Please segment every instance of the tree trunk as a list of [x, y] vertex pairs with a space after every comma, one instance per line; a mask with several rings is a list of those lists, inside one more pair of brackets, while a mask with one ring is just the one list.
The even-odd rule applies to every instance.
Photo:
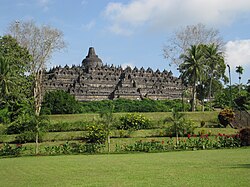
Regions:
[[209, 91], [209, 110], [210, 112], [212, 108], [211, 97], [211, 93], [212, 83], [213, 73], [210, 80]]
[[177, 129], [176, 131], [176, 146], [180, 145], [179, 144], [178, 135]]
[[192, 104], [191, 109], [193, 111], [195, 111], [195, 107], [196, 93], [196, 85], [194, 81], [192, 91], [192, 102], [191, 106]]
[[[42, 80], [43, 72], [44, 71], [40, 70], [36, 73], [35, 77], [34, 94], [35, 111], [35, 114], [37, 118], [40, 114], [42, 98]], [[39, 126], [37, 121], [36, 128], [36, 137], [35, 141], [36, 143], [35, 154], [38, 154], [39, 152]]]
[[110, 153], [110, 135], [108, 135], [108, 153]]

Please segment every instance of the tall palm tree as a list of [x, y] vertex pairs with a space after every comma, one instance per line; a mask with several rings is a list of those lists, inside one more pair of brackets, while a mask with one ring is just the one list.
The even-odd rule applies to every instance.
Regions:
[[180, 58], [183, 59], [183, 63], [179, 66], [179, 70], [181, 74], [181, 77], [184, 83], [185, 83], [192, 86], [192, 97], [191, 110], [194, 111], [195, 111], [196, 91], [196, 85], [202, 78], [203, 77], [205, 68], [204, 67], [203, 48], [203, 46], [201, 45], [193, 45], [189, 48], [188, 48], [186, 53], [181, 55]]
[[208, 96], [210, 104], [210, 110], [211, 108], [211, 102], [212, 84], [215, 77], [216, 75], [218, 78], [223, 77], [225, 70], [226, 66], [224, 62], [223, 52], [219, 50], [219, 46], [213, 43], [214, 44], [206, 45], [204, 47], [204, 54], [206, 61], [207, 73], [208, 77], [210, 80], [209, 87], [209, 91]]
[[236, 66], [236, 73], [238, 73], [239, 77], [239, 93], [241, 89], [241, 75], [242, 75], [244, 70], [242, 66]]

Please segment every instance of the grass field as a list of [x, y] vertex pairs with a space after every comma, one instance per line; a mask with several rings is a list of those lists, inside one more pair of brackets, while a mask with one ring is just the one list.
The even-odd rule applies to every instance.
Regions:
[[[99, 114], [90, 114], [86, 113], [88, 114], [73, 114], [65, 115], [67, 114], [59, 115], [50, 115], [48, 116], [52, 123], [64, 122], [68, 122], [87, 121], [92, 121], [99, 118]], [[198, 124], [200, 124], [201, 121], [210, 122], [215, 122], [217, 121], [218, 111], [213, 111], [211, 112], [186, 112], [184, 113], [186, 118], [189, 119], [191, 119]], [[160, 121], [166, 118], [166, 117], [170, 117], [172, 115], [171, 112], [156, 112], [150, 113], [139, 113], [142, 114], [154, 122]], [[128, 113], [114, 113], [115, 118], [116, 117], [119, 117], [124, 115]]]
[[12, 186], [96, 186], [137, 186], [158, 186], [228, 186], [249, 186], [250, 176], [250, 148], [241, 148], [239, 149], [207, 150], [199, 151], [169, 152], [165, 153], [129, 154], [81, 155], [59, 156], [26, 157], [12, 158], [6, 158], [0, 159], [0, 176], [1, 186], [7, 187]]

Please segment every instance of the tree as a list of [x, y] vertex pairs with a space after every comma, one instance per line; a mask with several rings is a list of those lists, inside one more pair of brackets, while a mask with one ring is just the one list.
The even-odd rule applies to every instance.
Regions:
[[2, 36], [4, 37], [0, 37], [0, 82], [1, 88], [0, 92], [2, 98], [7, 96], [9, 92], [10, 93], [14, 94], [12, 93], [19, 91], [19, 95], [22, 91], [24, 89], [17, 86], [21, 83], [20, 82], [24, 81], [27, 76], [25, 76], [25, 73], [29, 64], [31, 57], [26, 49], [18, 45], [17, 41], [13, 38], [10, 36]]
[[79, 113], [80, 111], [80, 106], [79, 102], [75, 99], [75, 97], [66, 92], [62, 90], [58, 90], [54, 91], [46, 92], [44, 97], [43, 100], [41, 112], [43, 114], [72, 114]]
[[204, 76], [205, 64], [204, 65], [203, 46], [201, 45], [193, 45], [189, 48], [188, 48], [186, 53], [181, 55], [180, 57], [183, 61], [183, 63], [179, 66], [179, 70], [181, 74], [180, 76], [182, 80], [184, 83], [192, 86], [192, 97], [191, 110], [194, 111], [195, 111], [196, 91], [196, 86], [198, 83], [198, 81], [201, 81], [203, 76]]
[[9, 119], [4, 121], [11, 123], [17, 119], [19, 115], [23, 115], [26, 111], [24, 111], [24, 104], [29, 102], [31, 99], [31, 87], [29, 77], [25, 75], [25, 73], [32, 58], [31, 57], [26, 49], [20, 46], [14, 38], [10, 36], [4, 36], [0, 38], [0, 88], [0, 110], [4, 110], [6, 112], [5, 118]]
[[184, 28], [182, 28], [173, 33], [173, 35], [169, 38], [168, 43], [163, 48], [163, 54], [165, 59], [172, 61], [168, 64], [173, 64], [179, 66], [182, 62], [180, 58], [178, 57], [182, 54], [186, 54], [188, 48], [192, 45], [207, 44], [211, 44], [213, 43], [218, 46], [220, 50], [223, 49], [224, 43], [222, 38], [220, 37], [218, 29], [208, 28], [204, 25], [200, 23], [199, 24], [193, 25], [189, 25]]
[[208, 75], [207, 79], [210, 80], [209, 87], [209, 91], [208, 96], [210, 104], [210, 109], [211, 111], [211, 106], [212, 84], [214, 80], [218, 81], [221, 79], [223, 79], [225, 83], [226, 81], [227, 83], [228, 79], [225, 75], [226, 66], [224, 60], [223, 52], [221, 50], [220, 52], [219, 46], [213, 43], [212, 44], [206, 45], [203, 46], [204, 50], [205, 60], [206, 58], [206, 64], [208, 69], [207, 74]]
[[[35, 114], [39, 117], [41, 107], [43, 91], [42, 86], [43, 73], [46, 67], [46, 64], [50, 59], [52, 55], [55, 51], [60, 50], [65, 47], [65, 43], [63, 40], [63, 33], [57, 29], [44, 25], [40, 26], [36, 26], [35, 22], [31, 21], [25, 22], [13, 22], [10, 26], [9, 31], [11, 35], [15, 37], [20, 45], [28, 49], [29, 52], [33, 58], [31, 62], [29, 67], [29, 71], [33, 79], [33, 93], [35, 110]], [[38, 153], [38, 134], [37, 132], [36, 143], [36, 153]], [[37, 128], [38, 130], [38, 125]]]
[[236, 66], [236, 73], [238, 73], [239, 77], [239, 93], [241, 89], [241, 75], [242, 75], [244, 70], [242, 66]]
[[110, 142], [111, 144], [110, 139], [111, 129], [114, 124], [116, 120], [113, 115], [114, 109], [114, 105], [112, 104], [109, 105], [111, 106], [108, 106], [107, 110], [102, 111], [99, 113], [101, 120], [101, 124], [102, 122], [105, 126], [107, 133], [108, 150], [109, 153], [110, 151]]
[[7, 94], [8, 96], [9, 89], [11, 81], [10, 71], [11, 71], [9, 64], [8, 59], [7, 59], [2, 56], [0, 56], [0, 86], [1, 92], [0, 90], [1, 98], [4, 98]]
[[42, 81], [43, 73], [46, 67], [46, 64], [50, 59], [55, 51], [60, 50], [65, 47], [65, 43], [63, 40], [63, 33], [57, 29], [55, 29], [49, 26], [44, 25], [40, 26], [36, 26], [35, 22], [31, 21], [26, 22], [16, 22], [12, 23], [9, 29], [10, 33], [11, 34], [16, 37], [17, 41], [19, 42], [21, 46], [26, 47], [33, 58], [30, 64], [29, 71], [34, 78], [34, 84], [33, 88], [35, 104], [35, 112], [38, 116], [40, 113], [42, 98]]
[[164, 123], [169, 122], [173, 124], [167, 128], [169, 132], [174, 132], [174, 133], [176, 137], [176, 142], [177, 146], [179, 144], [178, 137], [182, 135], [182, 136], [184, 135], [193, 133], [194, 127], [191, 121], [186, 120], [184, 116], [184, 113], [180, 113], [174, 108], [172, 111], [172, 116], [164, 119]]

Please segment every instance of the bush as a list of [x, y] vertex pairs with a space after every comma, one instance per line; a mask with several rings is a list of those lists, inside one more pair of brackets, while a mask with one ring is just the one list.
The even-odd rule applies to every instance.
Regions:
[[86, 143], [87, 144], [79, 143], [70, 143], [66, 142], [66, 143], [60, 145], [50, 146], [44, 146], [45, 154], [51, 155], [66, 154], [70, 154], [87, 153], [97, 153], [101, 151], [101, 148], [103, 148], [103, 146], [102, 144]]
[[[16, 136], [15, 141], [15, 142], [20, 143], [26, 143], [35, 142], [36, 137], [36, 133], [32, 131], [26, 131]], [[42, 140], [42, 136], [43, 138], [44, 133], [40, 132], [39, 135], [39, 142], [43, 141]]]
[[220, 113], [219, 112], [218, 119], [221, 125], [223, 125], [225, 127], [228, 125], [232, 124], [231, 123], [235, 118], [235, 114], [232, 109], [223, 109]]
[[20, 123], [14, 122], [16, 123], [13, 123], [7, 127], [6, 132], [8, 134], [20, 134], [26, 131], [33, 130], [34, 127], [32, 127], [34, 126], [29, 124], [31, 123]]
[[195, 127], [192, 121], [188, 120], [184, 118], [180, 119], [180, 120], [178, 124], [178, 126], [175, 124], [173, 124], [166, 128], [166, 135], [171, 136], [169, 137], [176, 136], [176, 128], [178, 129], [177, 132], [178, 130], [178, 135], [183, 137], [188, 135], [189, 134], [193, 134], [194, 132]]
[[240, 137], [242, 146], [249, 146], [250, 144], [250, 128], [244, 128], [246, 129], [242, 129], [239, 134], [240, 134]]
[[64, 122], [52, 123], [47, 126], [46, 129], [47, 132], [59, 132], [76, 131], [85, 131], [87, 128], [87, 126], [93, 125], [93, 122], [79, 121], [75, 121], [77, 122]]
[[117, 126], [117, 129], [127, 130], [131, 129], [136, 130], [145, 129], [149, 129], [151, 127], [150, 120], [148, 119], [144, 116], [140, 114], [126, 114], [126, 115], [121, 117], [120, 119], [121, 123]]
[[5, 143], [4, 143], [2, 147], [0, 149], [0, 156], [19, 156], [24, 149], [21, 144], [17, 144], [14, 146], [9, 145], [11, 144]]
[[92, 125], [87, 127], [88, 133], [86, 137], [86, 139], [85, 137], [87, 143], [100, 144], [104, 144], [106, 141], [108, 136], [108, 132], [104, 125]]
[[24, 115], [24, 117], [20, 118], [7, 127], [6, 132], [8, 134], [20, 134], [25, 132], [30, 131], [36, 132], [36, 125], [39, 124], [39, 131], [44, 131], [50, 123], [49, 118], [48, 118], [44, 116], [38, 116], [32, 115], [34, 116]]
[[182, 101], [177, 99], [175, 100], [153, 100], [149, 99], [139, 100], [119, 99], [116, 100], [112, 100], [94, 101], [88, 101], [80, 103], [82, 112], [87, 112], [96, 113], [107, 110], [107, 105], [108, 107], [111, 103], [114, 107], [113, 113], [114, 112], [169, 112], [173, 109], [171, 108], [175, 108], [179, 111], [183, 111], [183, 108], [186, 112], [189, 108], [189, 104], [185, 101], [183, 104]]
[[74, 96], [73, 96], [66, 92], [62, 90], [58, 90], [56, 91], [46, 92], [42, 105], [41, 112], [43, 114], [70, 114], [79, 113], [81, 112], [81, 108], [79, 102], [75, 100]]

